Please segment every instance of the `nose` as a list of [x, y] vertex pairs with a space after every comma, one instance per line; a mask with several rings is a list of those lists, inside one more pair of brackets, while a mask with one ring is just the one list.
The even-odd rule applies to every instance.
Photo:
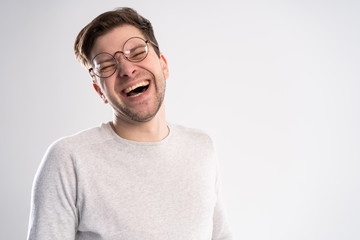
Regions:
[[118, 76], [122, 78], [125, 77], [131, 77], [135, 75], [137, 70], [136, 69], [136, 65], [132, 62], [127, 59], [126, 58], [124, 54], [124, 53], [119, 51], [117, 55], [116, 56], [118, 66], [117, 67], [117, 72]]

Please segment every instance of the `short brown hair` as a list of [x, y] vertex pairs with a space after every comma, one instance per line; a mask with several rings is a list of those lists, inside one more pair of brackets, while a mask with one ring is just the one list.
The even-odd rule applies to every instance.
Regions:
[[[74, 51], [76, 59], [85, 67], [90, 66], [90, 52], [96, 39], [112, 30], [116, 27], [126, 24], [132, 25], [139, 29], [142, 33], [147, 39], [145, 40], [150, 40], [159, 46], [155, 37], [154, 34], [152, 25], [150, 21], [140, 15], [133, 9], [123, 7], [125, 8], [117, 8], [112, 11], [105, 12], [97, 17], [80, 31], [75, 41], [74, 46]], [[154, 48], [156, 53], [160, 58], [160, 51], [158, 48]]]

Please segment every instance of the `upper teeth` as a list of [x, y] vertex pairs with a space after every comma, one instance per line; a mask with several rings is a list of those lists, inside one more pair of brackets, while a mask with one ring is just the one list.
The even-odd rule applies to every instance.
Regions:
[[126, 94], [139, 87], [141, 87], [149, 85], [149, 82], [147, 81], [141, 81], [143, 82], [139, 82], [138, 84], [132, 86], [125, 89], [124, 91]]

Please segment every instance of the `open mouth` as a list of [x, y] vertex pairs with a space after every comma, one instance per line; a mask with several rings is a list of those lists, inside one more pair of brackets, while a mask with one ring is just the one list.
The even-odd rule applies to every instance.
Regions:
[[148, 81], [143, 81], [133, 86], [129, 87], [124, 90], [124, 93], [129, 97], [136, 97], [142, 94], [148, 89], [150, 82]]

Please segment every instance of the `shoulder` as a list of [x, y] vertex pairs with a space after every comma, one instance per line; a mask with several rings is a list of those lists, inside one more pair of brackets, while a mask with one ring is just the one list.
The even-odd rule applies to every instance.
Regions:
[[192, 128], [177, 124], [171, 124], [173, 123], [169, 124], [170, 128], [175, 132], [186, 135], [198, 137], [202, 137], [209, 138], [209, 135], [204, 131], [200, 129]]
[[194, 128], [191, 128], [176, 124], [169, 124], [170, 127], [173, 132], [173, 134], [177, 137], [181, 138], [189, 143], [206, 145], [209, 147], [213, 147], [213, 141], [209, 134], [202, 130]]
[[37, 184], [44, 182], [43, 179], [46, 179], [46, 181], [54, 180], [58, 176], [63, 176], [74, 175], [77, 168], [76, 157], [77, 153], [81, 148], [84, 152], [87, 149], [91, 149], [94, 145], [99, 144], [111, 138], [110, 132], [108, 128], [108, 124], [101, 124], [103, 125], [89, 129], [84, 130], [73, 135], [64, 137], [59, 139], [51, 144], [48, 148], [42, 159], [38, 168], [35, 180]]
[[57, 140], [50, 145], [47, 150], [42, 163], [46, 162], [48, 164], [55, 163], [60, 164], [58, 163], [71, 162], [71, 160], [78, 150], [86, 148], [90, 149], [94, 146], [102, 143], [112, 138], [111, 131], [109, 131], [110, 126], [107, 124], [102, 124], [99, 126], [88, 129], [82, 131], [72, 135], [63, 137]]
[[48, 150], [55, 151], [55, 152], [68, 151], [73, 152], [80, 148], [94, 145], [95, 144], [99, 144], [112, 138], [112, 134], [111, 136], [109, 129], [110, 128], [109, 124], [102, 124], [99, 126], [95, 127], [84, 130], [72, 135], [63, 137], [57, 140], [51, 144]]

